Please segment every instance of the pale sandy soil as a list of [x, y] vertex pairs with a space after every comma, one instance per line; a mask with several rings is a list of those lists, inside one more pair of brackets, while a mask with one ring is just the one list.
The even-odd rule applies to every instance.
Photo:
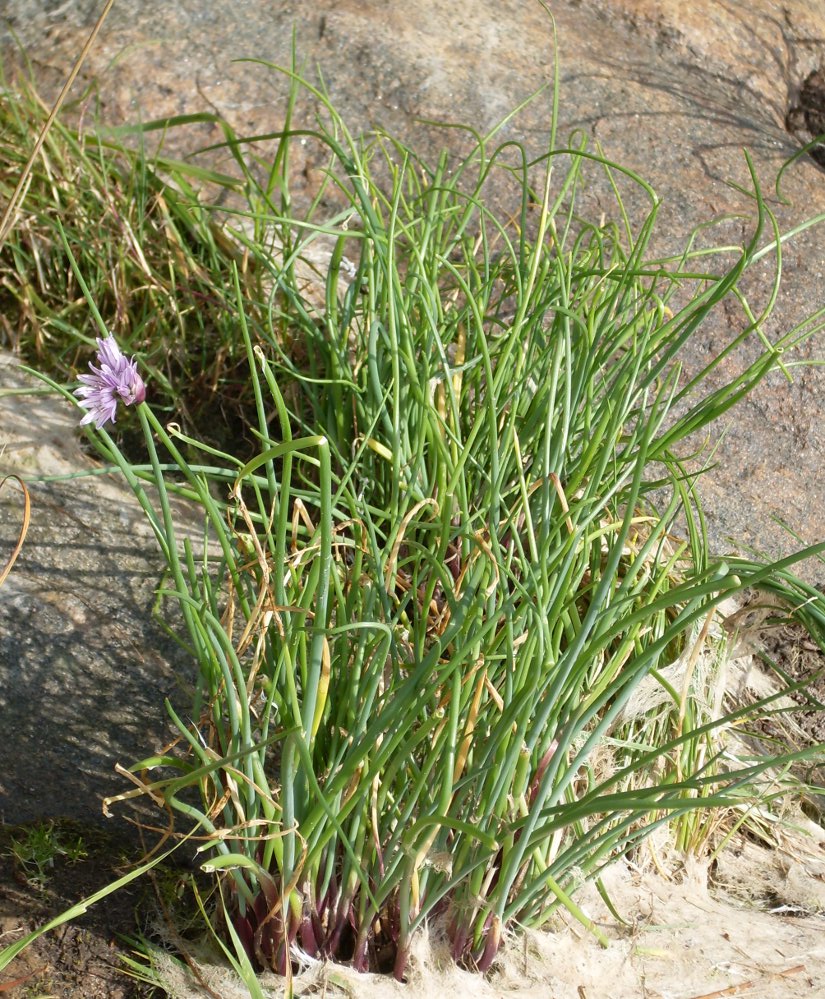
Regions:
[[[611, 940], [606, 950], [581, 926], [515, 936], [489, 981], [450, 965], [440, 954], [437, 940], [419, 940], [408, 983], [402, 985], [384, 976], [354, 974], [343, 968], [315, 967], [295, 981], [296, 994], [361, 999], [666, 999], [714, 999], [731, 996], [759, 999], [807, 999], [825, 996], [825, 918], [814, 913], [812, 892], [817, 893], [820, 910], [825, 899], [824, 863], [810, 854], [806, 905], [786, 900], [795, 896], [793, 887], [787, 884], [789, 866], [775, 850], [749, 855], [745, 873], [738, 871], [737, 893], [743, 895], [752, 889], [765, 902], [763, 877], [772, 879], [774, 899], [767, 909], [718, 891], [708, 891], [706, 872], [698, 868], [672, 879], [619, 864], [606, 874], [605, 886], [626, 924], [619, 924], [592, 888], [577, 896]], [[226, 971], [201, 964], [203, 979], [221, 999], [240, 999], [248, 994]], [[209, 995], [191, 981], [169, 981], [171, 995], [188, 999]], [[261, 979], [267, 998], [283, 995], [283, 981], [268, 975]]]

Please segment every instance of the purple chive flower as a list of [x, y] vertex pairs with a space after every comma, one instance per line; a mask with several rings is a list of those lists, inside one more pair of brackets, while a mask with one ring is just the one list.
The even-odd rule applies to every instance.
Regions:
[[84, 384], [74, 392], [81, 398], [80, 405], [88, 411], [80, 421], [81, 426], [93, 422], [98, 430], [108, 421], [115, 422], [118, 402], [122, 401], [126, 406], [143, 402], [145, 398], [145, 385], [137, 370], [136, 360], [125, 357], [113, 337], [110, 335], [104, 338], [97, 338], [97, 357], [99, 368], [90, 362], [90, 374], [80, 375], [79, 380]]

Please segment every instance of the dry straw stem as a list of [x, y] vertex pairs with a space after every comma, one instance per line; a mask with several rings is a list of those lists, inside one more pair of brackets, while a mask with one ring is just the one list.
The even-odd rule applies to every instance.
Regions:
[[22, 520], [17, 539], [5, 563], [0, 570], [0, 587], [2, 585], [13, 567], [21, 551], [29, 527], [31, 512], [31, 501], [28, 488], [23, 480], [19, 476], [11, 474], [4, 477], [0, 483], [0, 490], [9, 479], [16, 481], [22, 491], [23, 499], [23, 511]]

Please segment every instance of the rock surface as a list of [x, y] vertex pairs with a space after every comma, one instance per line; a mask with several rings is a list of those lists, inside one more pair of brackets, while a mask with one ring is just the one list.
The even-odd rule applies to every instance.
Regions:
[[[19, 559], [0, 590], [0, 822], [17, 823], [50, 816], [102, 820], [101, 797], [126, 791], [128, 783], [113, 770], [116, 762], [128, 767], [170, 740], [163, 707], [164, 696], [185, 704], [179, 685], [191, 679], [192, 665], [151, 616], [162, 567], [156, 543], [133, 496], [121, 482], [83, 477], [45, 483], [30, 481], [31, 521]], [[10, 356], [0, 351], [0, 402], [3, 474], [60, 476], [93, 469], [97, 465], [81, 451], [76, 434], [76, 417], [71, 407], [48, 396], [2, 394], [8, 387], [37, 389], [38, 384], [18, 370]], [[18, 538], [23, 515], [22, 492], [11, 479], [0, 490], [0, 548], [3, 564]]]
[[[442, 146], [461, 147], [461, 134], [422, 123], [421, 119], [492, 128], [519, 103], [552, 80], [552, 26], [541, 5], [525, 0], [318, 0], [310, 4], [256, 0], [226, 2], [145, 0], [141, 3], [116, 2], [81, 78], [96, 79], [103, 121], [112, 124], [207, 109], [219, 111], [242, 135], [279, 128], [288, 87], [282, 75], [259, 64], [232, 61], [246, 56], [288, 66], [294, 27], [298, 57], [310, 77], [320, 65], [329, 93], [353, 132], [379, 124], [433, 158]], [[782, 203], [771, 186], [779, 167], [800, 145], [785, 125], [807, 79], [825, 63], [825, 8], [803, 0], [756, 0], [745, 7], [720, 0], [561, 0], [553, 5], [561, 65], [560, 137], [583, 129], [615, 160], [644, 175], [663, 200], [656, 244], [662, 252], [678, 250], [693, 227], [721, 215], [735, 216], [717, 238], [742, 242], [750, 234], [753, 203], [731, 184], [749, 185], [743, 146], [750, 150], [763, 187], [784, 231], [825, 209], [825, 173], [806, 156], [785, 177]], [[746, 545], [776, 554], [798, 546], [775, 521], [780, 518], [807, 544], [823, 538], [825, 419], [822, 369], [796, 369], [793, 384], [773, 376], [731, 415], [702, 489], [716, 550]], [[36, 76], [48, 90], [64, 79], [95, 18], [99, 0], [5, 0], [6, 41], [13, 31], [28, 50]], [[69, 503], [63, 522], [51, 516], [0, 598], [4, 613], [72, 559], [71, 547], [88, 544], [89, 536], [72, 525], [90, 514], [73, 504], [94, 503], [85, 487], [48, 495], [56, 508]], [[825, 305], [823, 230], [820, 224], [785, 246], [782, 290], [765, 332], [774, 338]], [[119, 562], [126, 589], [138, 587], [129, 604], [144, 609], [149, 602], [151, 570], [133, 536], [105, 529], [98, 535], [101, 557]], [[32, 718], [19, 720], [17, 742], [31, 756], [59, 699], [44, 696], [44, 684], [65, 690], [59, 670], [84, 671], [63, 658], [43, 675], [23, 677], [31, 692]], [[155, 636], [130, 623], [107, 650], [113, 685], [134, 676], [138, 645], [144, 656], [155, 656]], [[696, 335], [684, 362], [691, 371], [717, 354], [741, 326], [735, 310], [721, 310]], [[537, 154], [546, 146], [550, 98], [545, 92], [503, 127], [499, 137], [519, 139]], [[80, 597], [89, 586], [80, 574], [79, 589], [60, 598], [64, 616], [70, 608], [96, 622], [113, 594], [99, 592], [91, 610]], [[594, 218], [613, 207], [610, 192], [594, 182], [583, 202]], [[166, 664], [148, 662], [147, 711], [155, 718], [152, 687], [168, 676]], [[764, 303], [771, 272], [767, 266], [747, 281], [756, 303]], [[209, 125], [198, 125], [186, 139], [195, 148], [220, 138]], [[43, 633], [69, 627], [45, 602]], [[25, 638], [9, 636], [4, 669], [10, 670]], [[59, 787], [62, 777], [46, 768], [28, 783]], [[804, 357], [823, 356], [821, 335], [803, 349]], [[309, 159], [299, 166], [310, 186], [316, 165]], [[297, 115], [311, 116], [312, 103], [302, 100]], [[825, 575], [817, 563], [805, 571], [816, 580]], [[645, 207], [631, 196], [628, 205], [633, 214]], [[3, 412], [3, 436], [15, 418]], [[122, 725], [113, 717], [107, 738]]]

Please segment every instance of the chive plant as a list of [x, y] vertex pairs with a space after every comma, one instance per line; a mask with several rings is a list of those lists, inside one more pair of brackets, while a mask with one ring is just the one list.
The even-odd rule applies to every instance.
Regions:
[[[711, 557], [689, 457], [700, 434], [822, 325], [822, 312], [770, 343], [739, 282], [748, 267], [782, 244], [752, 169], [753, 236], [742, 248], [687, 249], [677, 258], [657, 260], [650, 249], [659, 202], [644, 180], [585, 147], [557, 147], [532, 162], [520, 146], [467, 132], [473, 147], [462, 161], [428, 163], [390, 135], [354, 139], [323, 91], [289, 74], [319, 102], [315, 129], [285, 128], [269, 160], [227, 130], [246, 203], [222, 230], [245, 250], [243, 275], [229, 256], [212, 279], [232, 306], [238, 349], [244, 354], [257, 454], [248, 460], [159, 421], [147, 402], [138, 407], [150, 462], [131, 462], [104, 431], [92, 435], [103, 456], [124, 473], [143, 504], [171, 570], [163, 593], [178, 604], [198, 672], [191, 716], [167, 708], [178, 735], [178, 749], [134, 765], [135, 781], [182, 822], [200, 828], [202, 867], [218, 876], [226, 947], [244, 976], [263, 965], [288, 975], [302, 952], [405, 976], [413, 935], [427, 925], [441, 927], [456, 962], [488, 971], [510, 926], [541, 926], [561, 907], [601, 936], [575, 902], [575, 888], [666, 822], [695, 844], [694, 816], [742, 805], [777, 759], [750, 754], [728, 734], [764, 706], [707, 705], [708, 669], [696, 670], [717, 604], [751, 583], [788, 582], [796, 556], [775, 567]], [[741, 303], [742, 331], [721, 355], [753, 338], [763, 349], [726, 382], [706, 387], [719, 359], [687, 378], [677, 352], [728, 297]], [[324, 191], [300, 213], [290, 192], [289, 147], [298, 138], [327, 151], [326, 188], [344, 208], [333, 219], [320, 216]], [[577, 193], [592, 171], [601, 171], [615, 191], [617, 223], [593, 224], [577, 214]], [[173, 490], [195, 499], [204, 513], [204, 546], [179, 540], [167, 499]], [[645, 682], [661, 689], [654, 725], [631, 710], [632, 699]], [[621, 185], [631, 184], [648, 198], [648, 214], [634, 228], [622, 206]], [[498, 215], [486, 193], [500, 176], [518, 193], [515, 207]], [[312, 289], [301, 267], [323, 245], [330, 262]], [[810, 633], [822, 641], [822, 599], [808, 595]], [[78, 284], [94, 299], [66, 242]]]

